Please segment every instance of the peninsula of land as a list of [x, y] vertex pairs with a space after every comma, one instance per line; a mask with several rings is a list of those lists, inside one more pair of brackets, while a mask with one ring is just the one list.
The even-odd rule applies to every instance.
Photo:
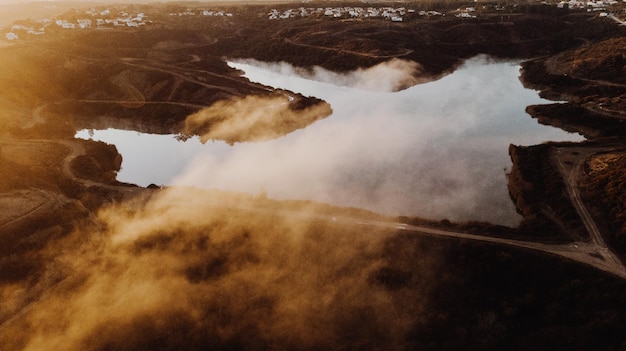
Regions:
[[[626, 70], [626, 30], [610, 8], [552, 5], [445, 2], [432, 9], [433, 3], [343, 4], [322, 2], [302, 4], [158, 3], [147, 5], [93, 5], [39, 18], [16, 18], [13, 25], [1, 28], [6, 35], [0, 47], [0, 289], [0, 345], [7, 350], [35, 350], [256, 349], [460, 349], [567, 350], [576, 347], [611, 351], [624, 347], [626, 267], [625, 132]], [[226, 60], [285, 61], [305, 74], [317, 66], [341, 73], [396, 60], [413, 63], [414, 71], [395, 90], [441, 78], [477, 54], [522, 62], [521, 81], [555, 103], [526, 108], [537, 121], [584, 135], [586, 141], [509, 147], [513, 166], [508, 174], [510, 195], [524, 219], [517, 229], [476, 222], [452, 223], [448, 220], [384, 216], [355, 208], [342, 208], [304, 201], [276, 201], [258, 194], [127, 184], [116, 180], [123, 156], [111, 144], [74, 138], [78, 130], [113, 128], [231, 143], [273, 140], [332, 115], [331, 105], [319, 99], [250, 82]], [[266, 111], [263, 120], [226, 112], [232, 103]], [[245, 128], [221, 128], [233, 122]]]

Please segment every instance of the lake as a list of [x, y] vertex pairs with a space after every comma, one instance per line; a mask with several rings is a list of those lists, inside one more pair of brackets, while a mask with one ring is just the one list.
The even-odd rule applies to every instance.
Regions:
[[477, 220], [515, 226], [521, 219], [509, 197], [505, 170], [511, 167], [508, 144], [532, 145], [547, 141], [581, 141], [581, 136], [539, 124], [525, 112], [526, 105], [546, 103], [535, 91], [524, 88], [519, 80], [519, 63], [495, 62], [485, 57], [478, 57], [468, 61], [455, 72], [436, 81], [418, 85], [398, 92], [372, 91], [378, 89], [387, 90], [403, 73], [396, 67], [365, 70], [344, 75], [318, 70], [306, 79], [296, 75], [291, 67], [284, 64], [230, 63], [252, 81], [320, 98], [330, 103], [334, 114], [309, 126], [272, 141], [229, 144], [219, 141], [202, 144], [195, 138], [181, 143], [171, 135], [152, 135], [120, 130], [80, 131], [77, 137], [98, 139], [116, 145], [124, 159], [118, 180], [139, 184], [186, 185], [258, 193], [263, 191], [273, 199], [308, 199], [343, 206], [359, 207], [387, 214], [417, 216], [458, 221]]

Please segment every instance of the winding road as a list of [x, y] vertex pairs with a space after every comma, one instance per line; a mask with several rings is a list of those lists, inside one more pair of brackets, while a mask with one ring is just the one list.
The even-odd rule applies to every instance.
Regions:
[[[590, 242], [577, 241], [566, 244], [551, 244], [479, 235], [421, 226], [416, 226], [395, 222], [367, 220], [356, 218], [327, 215], [319, 215], [295, 211], [278, 211], [274, 209], [241, 207], [240, 210], [257, 211], [275, 214], [284, 214], [304, 220], [321, 221], [337, 225], [360, 226], [367, 228], [379, 228], [421, 235], [434, 236], [479, 241], [499, 245], [503, 245], [533, 250], [558, 256], [590, 266], [626, 280], [626, 268], [615, 254], [607, 247], [597, 226], [585, 206], [580, 196], [577, 186], [585, 159], [595, 151], [584, 148], [566, 149], [556, 148], [552, 155], [566, 181], [568, 193], [590, 235]], [[77, 177], [71, 169], [72, 160], [86, 153], [80, 140], [6, 140], [2, 142], [23, 143], [44, 142], [48, 143], [52, 142], [65, 146], [69, 151], [61, 166], [62, 175], [86, 187], [104, 187], [114, 190], [127, 199], [153, 190], [137, 187], [122, 186], [106, 184]], [[45, 197], [48, 203], [58, 202], [61, 195], [52, 196], [47, 193], [41, 195]], [[568, 161], [572, 155], [576, 155], [577, 163], [570, 165]], [[35, 211], [43, 205], [38, 205]]]
[[[295, 211], [288, 212], [290, 216], [303, 216], [303, 219], [318, 220], [341, 225], [381, 228], [423, 235], [480, 241], [500, 245], [504, 245], [534, 250], [566, 258], [612, 274], [626, 280], [626, 268], [615, 254], [607, 247], [595, 222], [581, 199], [578, 189], [578, 185], [586, 157], [592, 152], [585, 148], [575, 150], [581, 154], [576, 157], [576, 163], [565, 162], [564, 155], [573, 149], [556, 148], [553, 154], [553, 159], [565, 181], [570, 199], [589, 233], [590, 242], [577, 241], [567, 244], [557, 245], [471, 234], [392, 222], [365, 220], [345, 217], [302, 214]], [[235, 96], [242, 96], [240, 92], [233, 88], [208, 84], [197, 78], [203, 75], [213, 75], [221, 78], [240, 81], [239, 78], [193, 68], [183, 68], [158, 62], [133, 58], [124, 58], [117, 61], [134, 68], [163, 72], [173, 76], [179, 82], [187, 82], [213, 89], [219, 89]], [[130, 187], [106, 184], [80, 178], [73, 173], [71, 165], [73, 159], [86, 153], [80, 141], [68, 139], [69, 140], [11, 140], [7, 142], [16, 143], [50, 142], [61, 144], [70, 151], [61, 165], [63, 176], [87, 187], [95, 186], [108, 188], [122, 194], [125, 199], [152, 190], [136, 187]], [[168, 104], [201, 109], [205, 106], [182, 102], [170, 101], [106, 100], [93, 100], [85, 99], [76, 101], [83, 103], [105, 103], [118, 104], [123, 103]], [[35, 122], [42, 120], [41, 114], [46, 105], [42, 105], [33, 112]], [[202, 58], [193, 54], [187, 63], [199, 62]], [[263, 89], [260, 85], [248, 82], [247, 84], [256, 89]], [[271, 209], [256, 208], [255, 211], [276, 212]], [[306, 44], [296, 43], [284, 38], [289, 44], [311, 46]], [[86, 60], [98, 61], [99, 59], [80, 57]], [[247, 207], [242, 210], [252, 210]], [[61, 195], [55, 195], [58, 199]]]
[[[551, 157], [556, 165], [565, 182], [567, 192], [590, 237], [591, 243], [585, 244], [589, 256], [601, 261], [603, 267], [608, 268], [607, 271], [626, 279], [626, 268], [618, 257], [608, 248], [600, 231], [593, 218], [586, 207], [580, 196], [579, 187], [580, 178], [583, 173], [583, 167], [586, 159], [593, 154], [604, 151], [593, 148], [556, 148], [552, 150]], [[574, 162], [568, 161], [573, 158]], [[584, 243], [577, 243], [579, 246]]]
[[410, 49], [404, 49], [403, 52], [392, 54], [383, 55], [377, 54], [367, 53], [344, 49], [325, 46], [321, 46], [309, 44], [299, 43], [292, 40], [288, 38], [283, 38], [283, 42], [296, 46], [313, 48], [321, 50], [332, 51], [339, 53], [348, 53], [353, 55], [373, 58], [382, 59], [387, 59], [401, 57], [411, 54], [414, 51]]
[[[277, 211], [291, 217], [297, 216], [303, 220], [315, 220], [338, 225], [357, 226], [362, 226], [366, 228], [379, 228], [421, 235], [443, 237], [484, 242], [494, 244], [528, 249], [562, 257], [566, 259], [587, 265], [621, 278], [626, 280], [626, 269], [612, 252], [605, 247], [592, 243], [577, 241], [565, 244], [552, 244], [495, 237], [458, 232], [421, 226], [415, 226], [397, 222], [376, 221], [348, 217], [317, 215], [292, 211]], [[270, 212], [271, 210], [244, 208], [244, 210]]]

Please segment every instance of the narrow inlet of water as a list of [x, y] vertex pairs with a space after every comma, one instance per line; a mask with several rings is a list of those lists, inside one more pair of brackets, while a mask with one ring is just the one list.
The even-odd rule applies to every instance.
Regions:
[[[509, 144], [532, 145], [547, 141], [580, 141], [583, 137], [539, 124], [524, 111], [527, 105], [546, 103], [535, 91], [524, 88], [519, 80], [519, 64], [507, 62], [493, 62], [483, 57], [468, 61], [454, 73], [439, 80], [396, 92], [374, 92], [322, 82], [330, 77], [349, 85], [356, 75], [359, 81], [375, 86], [375, 79], [387, 78], [385, 70], [363, 71], [342, 77], [322, 71], [316, 73], [321, 76], [307, 79], [296, 76], [290, 66], [282, 64], [230, 63], [252, 81], [324, 99], [334, 108], [332, 115], [309, 126], [272, 141], [236, 144], [232, 146], [218, 140], [202, 145], [196, 138], [180, 143], [171, 136], [139, 134], [131, 131], [111, 130], [78, 132], [77, 137], [101, 140], [116, 145], [125, 160], [118, 180], [139, 184], [187, 185], [255, 193], [264, 191], [274, 199], [308, 199], [343, 206], [353, 206], [388, 214], [417, 216], [461, 221], [476, 220], [514, 226], [521, 221], [509, 197], [505, 172], [512, 165], [507, 151]], [[388, 72], [392, 78], [398, 72]]]

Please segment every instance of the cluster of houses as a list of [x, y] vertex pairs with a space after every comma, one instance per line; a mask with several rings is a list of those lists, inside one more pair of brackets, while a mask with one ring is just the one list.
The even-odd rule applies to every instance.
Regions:
[[[5, 32], [5, 40], [18, 40], [23, 35], [40, 35], [45, 34], [47, 29], [55, 27], [63, 29], [82, 29], [91, 28], [102, 29], [120, 27], [139, 27], [150, 23], [143, 12], [128, 12], [122, 11], [115, 16], [109, 8], [92, 8], [81, 13], [77, 11], [56, 20], [47, 19], [31, 21], [27, 24], [16, 24], [10, 27], [0, 28], [0, 31]], [[425, 17], [440, 16], [446, 15], [436, 11], [418, 11], [401, 7], [323, 7], [311, 8], [300, 7], [286, 10], [273, 9], [266, 14], [270, 20], [274, 20], [313, 16], [321, 18], [365, 18], [382, 19], [397, 22], [402, 22], [415, 16]], [[608, 16], [606, 9], [622, 3], [626, 3], [626, 0], [562, 0], [555, 5], [560, 8], [583, 9], [590, 11], [602, 11], [601, 15]], [[184, 17], [182, 16], [232, 17], [233, 13], [217, 10], [195, 9], [185, 9], [178, 12], [167, 13], [171, 16]], [[476, 18], [476, 7], [467, 7], [455, 10], [455, 16], [461, 18]], [[496, 10], [504, 10], [499, 5]], [[556, 2], [552, 2], [553, 7]]]
[[613, 6], [619, 4], [620, 2], [613, 0], [584, 1], [578, 0], [570, 0], [568, 1], [560, 1], [557, 5], [558, 8], [581, 9], [586, 9], [589, 11], [606, 11], [607, 7]]
[[169, 13], [169, 16], [196, 16], [198, 15], [212, 17], [212, 16], [219, 17], [225, 16], [228, 17], [232, 17], [233, 15], [232, 13], [223, 11], [205, 10], [199, 10], [195, 11], [190, 9], [186, 9], [188, 10], [181, 12]]
[[48, 19], [40, 20], [35, 22], [36, 26], [29, 26], [21, 24], [16, 24], [10, 27], [10, 31], [5, 34], [5, 38], [10, 41], [19, 39], [19, 34], [24, 33], [31, 35], [40, 35], [45, 34], [45, 28], [53, 22]]
[[[144, 13], [129, 14], [123, 11], [118, 17], [110, 18], [101, 18], [96, 15], [92, 15], [99, 18], [80, 18], [75, 21], [70, 21], [63, 19], [59, 19], [55, 21], [55, 24], [60, 27], [66, 29], [83, 29], [97, 27], [95, 28], [118, 27], [137, 27], [146, 25], [146, 17]], [[101, 13], [106, 13], [110, 11], [106, 10]]]
[[378, 18], [390, 20], [396, 22], [402, 22], [405, 15], [409, 13], [413, 13], [416, 11], [402, 7], [398, 8], [388, 7], [379, 8], [371, 7], [366, 8], [358, 7], [345, 7], [307, 8], [301, 7], [296, 9], [289, 9], [281, 11], [273, 9], [267, 14], [270, 20], [286, 19], [290, 18], [316, 16], [322, 16], [336, 18]]
[[[20, 36], [45, 34], [52, 26], [63, 29], [86, 29], [90, 28], [103, 29], [122, 27], [140, 27], [150, 23], [145, 13], [141, 12], [130, 12], [122, 11], [117, 14], [113, 14], [111, 10], [107, 8], [102, 8], [98, 9], [92, 8], [83, 12], [79, 12], [67, 14], [55, 20], [47, 19], [33, 21], [27, 25], [13, 25], [8, 32], [5, 32], [5, 39], [10, 40], [19, 40]], [[196, 9], [186, 9], [186, 10], [173, 13], [168, 13], [169, 16], [196, 16], [219, 17], [223, 16], [227, 17], [234, 16], [229, 12], [216, 10]], [[3, 32], [10, 27], [5, 28], [0, 28]]]
[[476, 18], [476, 15], [472, 14], [477, 11], [475, 7], [467, 7], [464, 9], [458, 9], [457, 12], [458, 12], [455, 16], [459, 18]]
[[41, 35], [46, 33], [46, 30], [53, 26], [63, 29], [81, 29], [94, 28], [101, 29], [117, 27], [139, 27], [148, 24], [145, 14], [141, 12], [133, 13], [121, 12], [117, 15], [113, 15], [110, 9], [97, 10], [95, 9], [90, 9], [82, 13], [78, 13], [66, 16], [74, 19], [59, 19], [53, 20], [49, 19], [45, 19], [34, 21], [30, 26], [18, 24], [12, 26], [10, 31], [5, 34], [6, 40], [18, 40], [21, 35]]

